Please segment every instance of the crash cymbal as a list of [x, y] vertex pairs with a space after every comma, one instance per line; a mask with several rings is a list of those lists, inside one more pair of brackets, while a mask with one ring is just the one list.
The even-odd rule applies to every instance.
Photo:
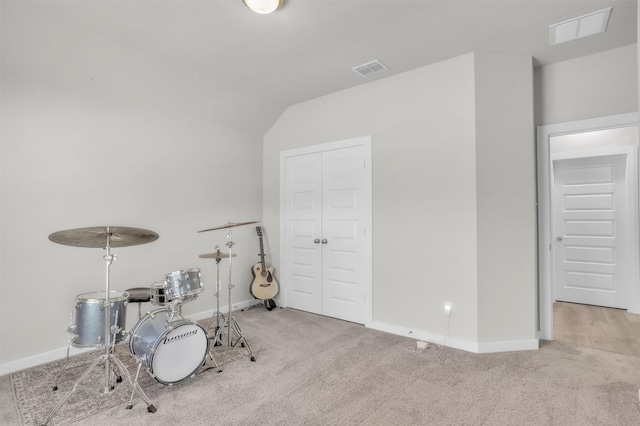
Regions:
[[[229, 258], [229, 253], [216, 252], [214, 253], [208, 253], [199, 255], [200, 258], [207, 258], [216, 259]], [[235, 257], [238, 255], [234, 253], [231, 257]]]
[[114, 226], [103, 226], [99, 227], [79, 228], [55, 232], [48, 237], [50, 241], [63, 245], [88, 248], [105, 248], [108, 240], [109, 247], [124, 247], [144, 244], [152, 242], [158, 239], [159, 235], [152, 231], [137, 228]]
[[258, 223], [258, 221], [249, 221], [251, 222], [247, 222], [233, 223], [229, 222], [223, 225], [216, 227], [199, 231], [197, 232], [204, 232], [216, 230], [223, 229], [251, 224]]

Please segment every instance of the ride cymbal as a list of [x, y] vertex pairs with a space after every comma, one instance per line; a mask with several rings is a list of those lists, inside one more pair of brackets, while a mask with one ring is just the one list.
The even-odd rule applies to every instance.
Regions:
[[[218, 259], [229, 258], [229, 253], [216, 252], [214, 253], [208, 253], [199, 255], [200, 258], [205, 258]], [[235, 257], [238, 255], [234, 253], [231, 257]]]
[[50, 241], [63, 245], [88, 248], [103, 248], [107, 246], [115, 248], [121, 247], [125, 247], [149, 243], [158, 239], [159, 235], [155, 232], [144, 229], [118, 226], [104, 226], [96, 227], [80, 228], [60, 231], [53, 233], [48, 237]]
[[257, 223], [260, 221], [249, 221], [251, 222], [247, 222], [233, 223], [229, 222], [223, 225], [216, 227], [199, 231], [198, 232], [198, 233], [202, 232], [206, 232], [216, 230], [223, 229], [240, 226]]

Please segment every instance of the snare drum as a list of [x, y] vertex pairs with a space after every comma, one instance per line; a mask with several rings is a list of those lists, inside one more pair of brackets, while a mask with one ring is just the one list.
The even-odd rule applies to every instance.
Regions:
[[[77, 296], [76, 301], [75, 322], [73, 328], [72, 346], [80, 348], [93, 347], [102, 347], [106, 341], [105, 330], [105, 311], [104, 313], [105, 292], [97, 292], [84, 293]], [[109, 291], [110, 313], [110, 328], [116, 325], [122, 329], [115, 335], [111, 334], [111, 342], [120, 343], [126, 336], [124, 329], [126, 322], [126, 306], [128, 302], [129, 292]]]
[[209, 342], [205, 330], [199, 325], [189, 320], [183, 319], [168, 321], [172, 316], [171, 310], [165, 308], [156, 310], [146, 314], [136, 325], [131, 333], [129, 345], [131, 353], [138, 358], [142, 357], [151, 376], [160, 383], [169, 385], [176, 384], [193, 377], [202, 366], [209, 350]]
[[166, 286], [164, 281], [159, 281], [152, 284], [150, 288], [150, 300], [151, 304], [159, 306], [164, 306], [166, 302], [165, 295], [165, 290]]
[[179, 299], [186, 302], [195, 299], [198, 293], [202, 292], [203, 286], [200, 280], [201, 274], [200, 269], [196, 268], [191, 269], [176, 271], [165, 275], [165, 297], [167, 301], [171, 301]]

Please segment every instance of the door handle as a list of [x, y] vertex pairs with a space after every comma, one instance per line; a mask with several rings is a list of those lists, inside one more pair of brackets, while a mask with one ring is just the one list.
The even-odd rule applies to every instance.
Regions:
[[317, 244], [318, 244], [322, 241], [318, 238], [316, 238], [315, 240], [314, 238], [314, 243]]
[[322, 244], [327, 244], [328, 242], [328, 240], [326, 239], [322, 239]]
[[563, 241], [563, 237], [559, 236], [557, 238], [556, 236], [556, 241], [560, 242]]

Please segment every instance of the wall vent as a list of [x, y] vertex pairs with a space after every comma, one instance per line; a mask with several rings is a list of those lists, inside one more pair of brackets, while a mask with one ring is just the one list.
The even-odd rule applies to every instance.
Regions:
[[563, 43], [605, 32], [611, 11], [611, 6], [609, 8], [594, 12], [569, 20], [560, 23], [554, 24], [550, 26], [550, 44], [554, 45]]
[[383, 63], [377, 60], [371, 62], [354, 67], [351, 69], [363, 77], [367, 77], [371, 75], [383, 72], [389, 70]]

